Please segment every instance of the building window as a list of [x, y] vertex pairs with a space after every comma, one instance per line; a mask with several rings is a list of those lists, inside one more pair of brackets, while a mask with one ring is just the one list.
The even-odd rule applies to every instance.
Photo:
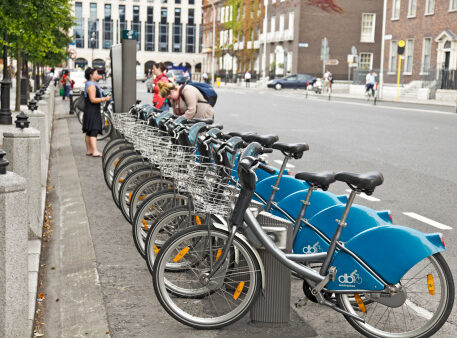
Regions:
[[181, 9], [179, 8], [175, 8], [175, 15], [173, 27], [173, 46], [172, 51], [175, 52], [181, 52], [182, 50], [182, 35], [181, 14]]
[[119, 36], [121, 36], [122, 38], [123, 30], [127, 30], [127, 22], [125, 16], [125, 5], [119, 5]]
[[189, 0], [188, 4], [189, 2], [189, 5], [194, 5], [195, 1], [193, 0]]
[[430, 69], [431, 46], [431, 38], [424, 38], [423, 47], [422, 67], [422, 73], [428, 73]]
[[175, 0], [175, 4], [181, 4], [181, 0]]
[[76, 45], [77, 48], [84, 48], [84, 20], [82, 16], [82, 3], [80, 2], [76, 2], [75, 5], [75, 10], [76, 24], [74, 28], [74, 32]]
[[195, 24], [194, 19], [194, 9], [188, 9], [188, 24], [192, 25]]
[[141, 23], [139, 20], [139, 15], [140, 17], [139, 10], [139, 6], [133, 6], [133, 19], [131, 24], [131, 28], [132, 30], [137, 32], [137, 50], [141, 50]]
[[417, 4], [417, 0], [409, 0], [408, 11], [408, 17], [416, 17]]
[[108, 49], [112, 46], [113, 42], [113, 22], [111, 18], [111, 4], [105, 4], [104, 10], [105, 10], [104, 14], [103, 27], [103, 47], [104, 49]]
[[201, 28], [201, 26], [199, 26], [199, 53], [202, 53], [203, 41], [203, 32]]
[[161, 0], [161, 3], [166, 4], [167, 2], [167, 0]]
[[391, 0], [393, 1], [392, 8], [392, 19], [399, 19], [400, 11], [401, 0]]
[[97, 8], [97, 3], [90, 3], [90, 14], [89, 18], [88, 25], [89, 47], [92, 48], [99, 48], [98, 39], [98, 33], [99, 29], [98, 29]]
[[457, 10], [457, 0], [450, 0], [450, 9], [448, 10]]
[[397, 57], [397, 41], [392, 40], [390, 45], [389, 64], [388, 72], [391, 73], [396, 73]]
[[359, 68], [360, 68], [364, 70], [368, 70], [372, 69], [373, 55], [372, 53], [360, 53], [359, 64]]
[[412, 39], [408, 39], [406, 42], [406, 52], [404, 73], [411, 74], [412, 74], [413, 64], [414, 44], [414, 40]]
[[154, 7], [151, 6], [147, 7], [147, 19], [145, 29], [145, 50], [148, 51], [154, 51], [155, 49], [155, 26], [153, 18], [153, 8]]
[[167, 12], [167, 8], [161, 8], [161, 19], [159, 27], [159, 51], [164, 52], [168, 52], [168, 33]]
[[284, 31], [285, 17], [285, 15], [283, 14], [281, 14], [279, 20], [279, 31], [282, 32]]
[[361, 40], [361, 42], [368, 42], [373, 43], [375, 38], [375, 24], [376, 14], [372, 13], [363, 13], [362, 16]]
[[273, 16], [271, 18], [271, 32], [275, 32], [276, 30], [275, 24], [276, 22], [276, 18], [277, 17]]
[[195, 30], [196, 28], [194, 24], [189, 24], [191, 23], [187, 24], [186, 41], [186, 52], [189, 53], [195, 53]]
[[426, 0], [425, 15], [429, 15], [434, 14], [435, 2], [435, 0]]

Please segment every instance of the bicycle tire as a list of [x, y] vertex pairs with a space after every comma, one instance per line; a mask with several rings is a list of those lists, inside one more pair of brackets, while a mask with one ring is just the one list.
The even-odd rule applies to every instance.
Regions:
[[132, 199], [133, 192], [141, 182], [152, 177], [157, 175], [157, 172], [152, 170], [150, 165], [144, 165], [144, 166], [133, 172], [122, 182], [119, 192], [120, 209], [123, 215], [128, 222], [132, 223], [130, 216], [130, 203]]
[[123, 145], [127, 145], [129, 144], [125, 139], [121, 138], [113, 138], [105, 144], [105, 145], [102, 152], [104, 159], [109, 151], [112, 151], [111, 148], [116, 147], [120, 147]]
[[135, 216], [132, 226], [132, 233], [134, 242], [137, 249], [142, 257], [145, 258], [145, 241], [147, 236], [147, 232], [149, 229], [161, 215], [163, 213], [174, 207], [178, 206], [187, 205], [189, 197], [187, 194], [181, 194], [177, 192], [173, 192], [168, 189], [166, 189], [153, 194], [147, 198], [138, 210]]
[[[436, 289], [440, 290], [441, 295], [437, 309], [438, 311], [434, 314], [422, 307], [432, 306], [433, 297], [429, 300], [425, 300], [418, 305], [420, 295], [415, 295], [411, 302], [408, 297], [401, 306], [396, 308], [387, 307], [382, 316], [389, 310], [387, 320], [382, 322], [383, 326], [382, 330], [373, 326], [369, 322], [371, 318], [366, 315], [366, 324], [345, 315], [345, 319], [360, 333], [368, 337], [382, 337], [384, 338], [397, 337], [407, 338], [412, 337], [430, 337], [439, 330], [446, 321], [451, 312], [455, 296], [455, 288], [454, 283], [450, 269], [440, 252], [426, 258], [417, 264], [404, 275], [401, 280], [411, 271], [416, 272], [410, 280], [416, 281], [408, 287], [422, 288], [424, 292], [411, 292], [411, 288], [406, 291], [406, 297], [419, 293], [425, 295], [430, 292], [430, 288], [427, 290], [429, 283], [427, 269], [430, 266], [437, 269], [437, 274], [432, 274], [433, 282], [433, 296], [435, 295]], [[361, 312], [355, 302], [351, 302], [348, 294], [337, 294], [337, 302], [341, 308], [353, 314], [357, 313], [359, 316]], [[391, 313], [397, 327], [401, 326], [397, 323], [403, 322], [399, 316], [408, 314], [408, 318], [404, 320], [406, 332], [390, 332], [384, 331]], [[408, 323], [417, 323], [417, 319], [411, 317], [411, 313], [421, 318], [430, 315], [431, 319], [423, 318], [428, 320], [427, 324], [422, 327], [414, 328], [408, 331]], [[373, 302], [376, 306], [370, 313], [372, 318], [373, 317], [378, 305], [382, 303]], [[417, 282], [419, 273], [424, 275], [423, 283]], [[410, 282], [406, 280], [401, 284], [405, 289]], [[438, 288], [435, 282], [438, 276], [440, 283]], [[424, 268], [420, 265], [426, 264], [427, 260], [431, 262]], [[392, 310], [388, 309], [400, 309], [404, 312]], [[378, 325], [382, 318], [374, 325]], [[366, 313], [368, 313], [368, 308], [365, 309]]]
[[117, 165], [118, 161], [124, 155], [132, 151], [132, 148], [122, 148], [110, 155], [107, 161], [103, 171], [105, 180], [105, 182], [110, 189], [112, 185], [112, 181], [114, 177], [114, 170]]
[[[260, 263], [251, 248], [239, 238], [235, 237], [232, 244], [233, 250], [238, 250], [238, 258], [242, 258], [248, 269], [241, 271], [235, 270], [237, 275], [241, 275], [244, 280], [238, 283], [238, 287], [232, 297], [234, 301], [223, 294], [229, 292], [224, 288], [228, 285], [227, 289], [231, 291], [233, 282], [226, 276], [233, 276], [228, 267], [221, 268], [211, 280], [209, 286], [203, 285], [196, 271], [202, 265], [202, 271], [208, 271], [207, 263], [208, 257], [214, 257], [214, 251], [208, 250], [207, 254], [201, 253], [202, 260], [198, 262], [199, 252], [194, 253], [191, 248], [187, 246], [189, 254], [183, 258], [193, 259], [192, 274], [186, 274], [182, 282], [190, 285], [193, 289], [183, 289], [199, 293], [201, 297], [193, 297], [191, 302], [184, 298], [170, 294], [170, 283], [177, 290], [176, 282], [166, 271], [167, 261], [173, 257], [179, 257], [175, 254], [179, 248], [190, 243], [200, 243], [199, 249], [205, 244], [204, 238], [209, 237], [208, 243], [213, 242], [224, 245], [223, 241], [227, 239], [229, 235], [228, 231], [216, 229], [210, 229], [212, 234], [208, 235], [208, 227], [192, 227], [177, 233], [168, 240], [158, 254], [153, 271], [153, 284], [156, 295], [163, 308], [175, 319], [185, 325], [199, 329], [218, 329], [230, 325], [243, 317], [250, 309], [261, 289], [261, 280]], [[210, 311], [215, 307], [217, 315], [211, 317]], [[226, 308], [228, 313], [220, 315]], [[200, 289], [194, 289], [194, 284], [196, 288], [200, 285]], [[172, 276], [178, 275], [174, 271]]]
[[115, 174], [113, 180], [111, 190], [113, 199], [116, 205], [120, 208], [119, 200], [119, 196], [120, 188], [122, 184], [131, 173], [145, 165], [145, 163], [143, 160], [135, 159], [131, 159], [131, 160], [123, 164]]
[[107, 150], [106, 154], [104, 155], [102, 155], [102, 166], [103, 170], [105, 170], [107, 162], [110, 158], [112, 155], [121, 150], [128, 149], [134, 150], [132, 149], [134, 149], [133, 145], [129, 144], [130, 143], [122, 144], [123, 143], [116, 145]]
[[100, 140], [104, 140], [110, 136], [112, 132], [113, 128], [112, 122], [108, 115], [104, 113], [102, 113], [102, 125], [103, 123], [102, 130], [102, 134], [98, 134], [97, 136], [97, 140], [102, 141]]
[[[187, 206], [178, 206], [167, 211], [160, 215], [148, 231], [145, 243], [145, 256], [149, 270], [152, 274], [155, 259], [160, 249], [168, 239], [181, 230], [191, 227], [211, 224], [212, 223], [206, 224], [206, 216], [199, 213], [197, 214]], [[213, 218], [208, 222], [217, 221], [218, 218], [209, 216]]]
[[114, 175], [118, 174], [117, 173], [124, 165], [125, 164], [133, 160], [140, 160], [144, 162], [145, 160], [143, 156], [137, 152], [135, 151], [130, 152], [132, 153], [127, 153], [122, 156], [114, 169]]
[[[158, 192], [156, 185], [154, 180], [159, 178], [159, 179], [163, 178], [159, 170], [155, 169], [156, 171], [156, 175], [154, 175], [149, 179], [147, 179], [140, 183], [138, 185], [133, 192], [129, 207], [129, 215], [132, 222], [134, 221], [137, 212], [146, 199], [152, 195]], [[172, 189], [172, 184], [171, 187]]]

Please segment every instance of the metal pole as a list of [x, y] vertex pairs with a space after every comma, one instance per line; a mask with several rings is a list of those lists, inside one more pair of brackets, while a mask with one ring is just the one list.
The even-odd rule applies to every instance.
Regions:
[[266, 54], [267, 37], [268, 25], [268, 0], [266, 0], [264, 1], [265, 9], [264, 29], [264, 38], [263, 55], [264, 59], [263, 68], [263, 76], [265, 80], [266, 78], [267, 61]]
[[398, 65], [397, 82], [397, 90], [396, 99], [398, 102], [399, 98], [399, 89], [401, 73], [401, 55], [398, 55]]
[[384, 40], [385, 34], [386, 25], [387, 5], [387, 0], [384, 0], [383, 7], [383, 18], [382, 27], [381, 48], [381, 56], [380, 65], [379, 86], [379, 98], [383, 99], [383, 93], [384, 73], [384, 64], [385, 44], [385, 38]]
[[1, 83], [1, 101], [0, 120], [0, 124], [12, 124], [12, 119], [10, 107], [10, 93], [11, 81], [9, 77], [8, 70], [8, 64], [7, 55], [8, 49], [6, 44], [7, 42], [7, 31], [8, 30], [4, 29], [4, 36], [3, 57], [3, 79]]
[[215, 37], [216, 17], [216, 10], [213, 2], [210, 1], [213, 11], [213, 25], [212, 44], [212, 62], [211, 81], [213, 87], [215, 78], [214, 80], [215, 56]]

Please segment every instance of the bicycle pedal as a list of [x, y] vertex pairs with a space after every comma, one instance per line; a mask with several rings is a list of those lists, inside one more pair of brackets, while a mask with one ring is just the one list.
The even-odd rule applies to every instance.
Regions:
[[304, 307], [307, 303], [308, 301], [307, 297], [302, 297], [304, 298], [301, 298], [297, 301], [295, 303], [295, 307], [298, 308]]

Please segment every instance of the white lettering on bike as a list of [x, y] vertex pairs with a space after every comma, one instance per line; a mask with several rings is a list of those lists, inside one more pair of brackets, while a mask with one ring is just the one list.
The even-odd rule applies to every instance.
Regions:
[[316, 242], [313, 246], [309, 245], [304, 247], [303, 249], [303, 253], [306, 254], [310, 254], [317, 253], [321, 251], [321, 249], [319, 245], [319, 242]]
[[340, 286], [351, 287], [355, 287], [356, 284], [361, 284], [362, 282], [362, 278], [357, 274], [357, 270], [355, 270], [350, 274], [346, 274], [348, 273], [343, 274], [338, 277], [338, 282], [341, 283]]

